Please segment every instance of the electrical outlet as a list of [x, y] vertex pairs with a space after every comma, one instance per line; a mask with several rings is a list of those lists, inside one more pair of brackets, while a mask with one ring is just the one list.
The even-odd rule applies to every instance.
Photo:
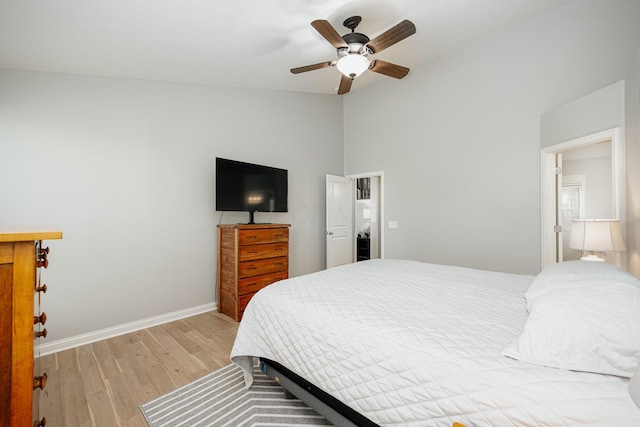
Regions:
[[398, 222], [396, 221], [389, 221], [388, 224], [388, 228], [398, 228]]

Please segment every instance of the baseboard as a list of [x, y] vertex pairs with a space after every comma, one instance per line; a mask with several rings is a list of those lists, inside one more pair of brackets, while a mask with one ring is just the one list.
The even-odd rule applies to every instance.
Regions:
[[199, 314], [215, 310], [218, 308], [214, 302], [206, 304], [160, 315], [100, 330], [63, 339], [40, 345], [35, 347], [35, 354], [37, 357], [69, 349], [132, 332], [142, 329], [166, 323]]

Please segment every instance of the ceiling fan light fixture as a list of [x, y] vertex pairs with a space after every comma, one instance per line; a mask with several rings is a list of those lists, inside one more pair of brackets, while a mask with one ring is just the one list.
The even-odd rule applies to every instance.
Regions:
[[354, 79], [359, 76], [370, 67], [370, 61], [365, 55], [357, 53], [351, 53], [346, 55], [339, 58], [336, 65], [337, 69], [344, 75], [352, 79]]

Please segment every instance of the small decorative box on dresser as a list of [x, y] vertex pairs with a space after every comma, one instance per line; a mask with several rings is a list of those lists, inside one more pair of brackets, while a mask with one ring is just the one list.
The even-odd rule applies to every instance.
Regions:
[[47, 376], [34, 367], [34, 341], [42, 337], [46, 337], [46, 329], [42, 328], [46, 321], [46, 314], [39, 310], [40, 294], [46, 291], [46, 286], [40, 283], [40, 267], [48, 267], [49, 248], [42, 248], [42, 240], [62, 239], [61, 231], [54, 229], [36, 229], [32, 230], [0, 228], [0, 426], [14, 427], [31, 426], [44, 426], [47, 420], [39, 414], [39, 391], [45, 388]]
[[218, 311], [239, 321], [248, 302], [255, 293], [264, 287], [279, 280], [288, 278], [288, 256], [289, 224], [220, 224], [218, 228], [218, 287], [217, 291], [218, 305]]

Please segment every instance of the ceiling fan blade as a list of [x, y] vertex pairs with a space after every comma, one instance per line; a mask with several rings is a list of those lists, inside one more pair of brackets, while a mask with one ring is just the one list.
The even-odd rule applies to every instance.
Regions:
[[311, 24], [331, 45], [337, 49], [340, 48], [345, 48], [349, 46], [347, 44], [329, 22], [325, 20], [314, 20]]
[[401, 79], [405, 77], [409, 73], [410, 69], [406, 67], [402, 66], [376, 59], [373, 65], [370, 70], [387, 76], [396, 78]]
[[410, 20], [405, 20], [376, 37], [367, 44], [373, 53], [377, 53], [416, 33], [416, 27]]
[[345, 94], [349, 92], [353, 81], [354, 80], [344, 75], [342, 75], [338, 91], [338, 95], [340, 95]]
[[325, 62], [309, 65], [290, 69], [291, 73], [296, 74], [320, 69], [325, 68], [332, 66], [332, 61], [325, 61]]

